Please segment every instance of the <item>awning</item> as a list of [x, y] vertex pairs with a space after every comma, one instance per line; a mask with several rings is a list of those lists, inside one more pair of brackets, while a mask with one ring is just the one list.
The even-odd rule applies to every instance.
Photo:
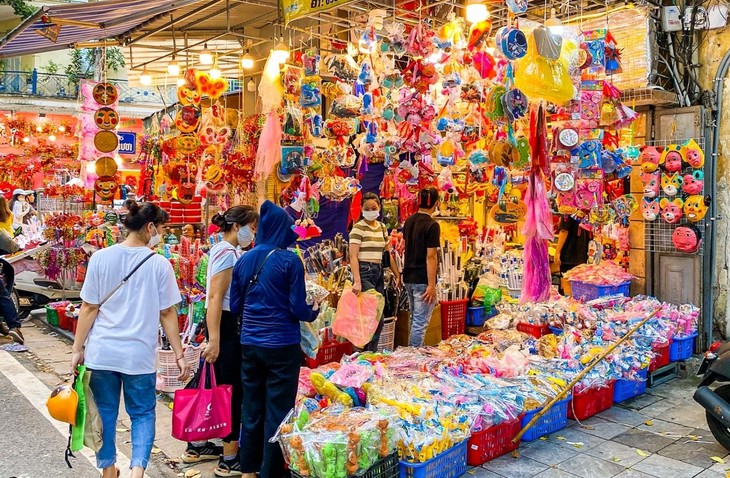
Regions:
[[181, 8], [200, 2], [202, 0], [104, 0], [99, 2], [79, 4], [44, 6], [0, 40], [0, 58], [4, 58], [73, 48], [80, 44], [110, 39], [122, 40], [131, 32], [144, 25], [158, 20]]

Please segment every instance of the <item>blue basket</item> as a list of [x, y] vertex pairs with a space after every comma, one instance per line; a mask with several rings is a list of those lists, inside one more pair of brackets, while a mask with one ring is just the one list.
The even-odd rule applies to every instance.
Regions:
[[[544, 415], [522, 436], [521, 441], [528, 442], [536, 440], [541, 437], [562, 429], [566, 427], [568, 420], [567, 416], [568, 412], [568, 406], [571, 396], [559, 401]], [[522, 428], [529, 423], [532, 419], [541, 409], [536, 409], [531, 411], [526, 412], [521, 421]]]
[[624, 379], [619, 379], [615, 381], [614, 388], [614, 397], [613, 399], [614, 403], [619, 403], [635, 397], [642, 394], [646, 391], [647, 385], [646, 381], [648, 373], [648, 369], [643, 369], [637, 374], [644, 379], [640, 381], [635, 381]]
[[468, 441], [463, 441], [435, 457], [423, 463], [411, 463], [400, 461], [400, 478], [455, 478], [459, 477], [467, 471], [467, 445]]
[[693, 355], [694, 351], [695, 339], [698, 335], [696, 332], [691, 335], [684, 338], [680, 338], [674, 337], [674, 338], [670, 346], [670, 361], [672, 362], [689, 359]]
[[585, 283], [577, 281], [570, 281], [571, 289], [571, 297], [578, 300], [588, 301], [607, 296], [617, 295], [630, 296], [630, 281], [615, 286], [607, 285], [597, 285]]
[[555, 335], [557, 336], [561, 336], [564, 332], [564, 329], [562, 328], [557, 327], [549, 326], [550, 331]]
[[480, 327], [483, 326], [486, 321], [498, 314], [496, 308], [492, 307], [487, 308], [483, 307], [469, 307], [467, 310], [466, 326]]

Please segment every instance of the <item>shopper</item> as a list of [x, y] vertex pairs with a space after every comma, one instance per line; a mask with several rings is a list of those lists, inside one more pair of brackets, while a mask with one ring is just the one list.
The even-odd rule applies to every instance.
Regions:
[[36, 203], [35, 205], [36, 200], [35, 191], [31, 190], [26, 190], [26, 201], [29, 207], [29, 213], [25, 215], [23, 219], [23, 223], [28, 224], [31, 222], [32, 218], [37, 216]]
[[[180, 380], [187, 379], [190, 369], [185, 359], [181, 342], [175, 305], [180, 302], [181, 298], [172, 266], [164, 256], [152, 252], [150, 248], [158, 245], [161, 239], [161, 228], [169, 216], [156, 205], [149, 203], [138, 204], [130, 199], [125, 204], [128, 211], [122, 222], [129, 232], [124, 242], [94, 253], [90, 259], [85, 281], [81, 292], [82, 304], [73, 348], [72, 369], [84, 362], [92, 372], [90, 386], [97, 404], [103, 425], [103, 444], [97, 455], [97, 466], [102, 469], [104, 478], [117, 478], [115, 433], [120, 402], [120, 392], [124, 393], [125, 408], [131, 419], [132, 456], [130, 465], [132, 478], [142, 478], [148, 463], [155, 435], [155, 411], [156, 355], [159, 322], [176, 356]], [[128, 281], [124, 284], [123, 279], [130, 274]]]
[[[394, 260], [390, 260], [390, 248], [388, 242], [389, 237], [386, 225], [379, 221], [381, 204], [378, 196], [372, 193], [364, 193], [362, 203], [362, 219], [354, 225], [349, 235], [350, 243], [350, 259], [353, 278], [353, 292], [357, 294], [373, 289], [384, 295], [384, 267], [390, 267], [396, 279], [396, 286], [399, 280], [399, 272]], [[376, 352], [384, 322], [382, 318], [370, 343], [366, 345], [365, 350]]]
[[13, 214], [13, 225], [17, 226], [23, 224], [26, 216], [31, 213], [31, 207], [28, 203], [26, 198], [27, 192], [22, 189], [15, 189], [13, 192], [13, 196], [10, 203], [10, 208]]
[[0, 194], [0, 232], [6, 232], [11, 238], [14, 237], [14, 231], [13, 227], [14, 217], [12, 212], [6, 199]]
[[[19, 344], [24, 344], [24, 337], [21, 331], [21, 324], [18, 316], [18, 312], [12, 299], [14, 279], [14, 270], [11, 264], [0, 258], [0, 314], [2, 314], [2, 320], [0, 320], [0, 333], [11, 337], [13, 341]], [[0, 255], [4, 255], [14, 253], [20, 249], [16, 242], [4, 230], [0, 230]]]
[[230, 288], [233, 269], [240, 255], [238, 248], [247, 249], [253, 241], [258, 221], [258, 213], [250, 206], [235, 206], [222, 213], [213, 215], [212, 222], [218, 226], [223, 233], [224, 240], [214, 245], [209, 252], [206, 287], [207, 295], [206, 299], [207, 309], [206, 322], [208, 341], [203, 357], [207, 362], [215, 364], [216, 381], [220, 384], [232, 385], [233, 389], [231, 405], [232, 413], [232, 433], [224, 439], [222, 448], [210, 442], [189, 443], [182, 459], [187, 463], [216, 459], [222, 454], [218, 466], [214, 472], [217, 477], [241, 476], [241, 468], [238, 442], [240, 430], [241, 404], [242, 406], [240, 321], [230, 313]]
[[304, 269], [301, 259], [293, 252], [286, 250], [299, 236], [291, 229], [295, 222], [285, 211], [267, 200], [261, 207], [261, 216], [256, 238], [256, 246], [239, 260], [234, 268], [231, 289], [231, 312], [236, 316], [242, 313], [241, 325], [243, 402], [241, 421], [241, 461], [243, 477], [256, 478], [256, 472], [263, 478], [276, 478], [284, 476], [284, 462], [279, 444], [269, 442], [280, 424], [295, 403], [301, 359], [299, 321], [313, 321], [316, 315], [306, 303]]
[[439, 205], [439, 194], [437, 188], [431, 187], [419, 191], [419, 211], [407, 219], [404, 225], [405, 254], [404, 263], [403, 279], [409, 299], [411, 314], [409, 345], [415, 347], [423, 347], [425, 335], [437, 300], [436, 280], [438, 264], [438, 258], [437, 251], [440, 246], [440, 225], [431, 217]]
[[560, 268], [560, 272], [564, 273], [581, 264], [585, 264], [588, 259], [588, 246], [591, 239], [589, 231], [581, 227], [579, 222], [572, 217], [566, 215], [560, 219], [558, 239], [554, 257], [554, 261]]

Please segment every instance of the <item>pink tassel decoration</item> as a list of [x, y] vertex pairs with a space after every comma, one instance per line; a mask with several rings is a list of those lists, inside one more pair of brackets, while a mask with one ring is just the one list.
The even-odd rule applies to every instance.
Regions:
[[268, 114], [260, 136], [255, 165], [255, 178], [257, 181], [266, 179], [271, 175], [274, 169], [281, 161], [281, 152], [282, 126], [280, 122], [279, 116], [276, 110], [271, 110]]

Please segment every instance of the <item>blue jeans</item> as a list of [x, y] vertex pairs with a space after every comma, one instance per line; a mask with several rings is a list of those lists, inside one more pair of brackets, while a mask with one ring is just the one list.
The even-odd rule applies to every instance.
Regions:
[[421, 299], [426, 290], [427, 284], [405, 284], [406, 289], [408, 296], [411, 313], [409, 346], [418, 347], [423, 346], [426, 332], [435, 306], [435, 302], [431, 304]]
[[127, 412], [131, 420], [132, 455], [130, 468], [141, 467], [146, 469], [148, 464], [155, 436], [155, 415], [156, 397], [155, 392], [156, 374], [129, 375], [117, 372], [98, 370], [91, 370], [90, 388], [93, 394], [101, 417], [103, 429], [102, 436], [102, 447], [97, 453], [97, 467], [103, 469], [116, 464], [116, 446], [115, 442], [121, 391], [123, 386], [125, 406]]

